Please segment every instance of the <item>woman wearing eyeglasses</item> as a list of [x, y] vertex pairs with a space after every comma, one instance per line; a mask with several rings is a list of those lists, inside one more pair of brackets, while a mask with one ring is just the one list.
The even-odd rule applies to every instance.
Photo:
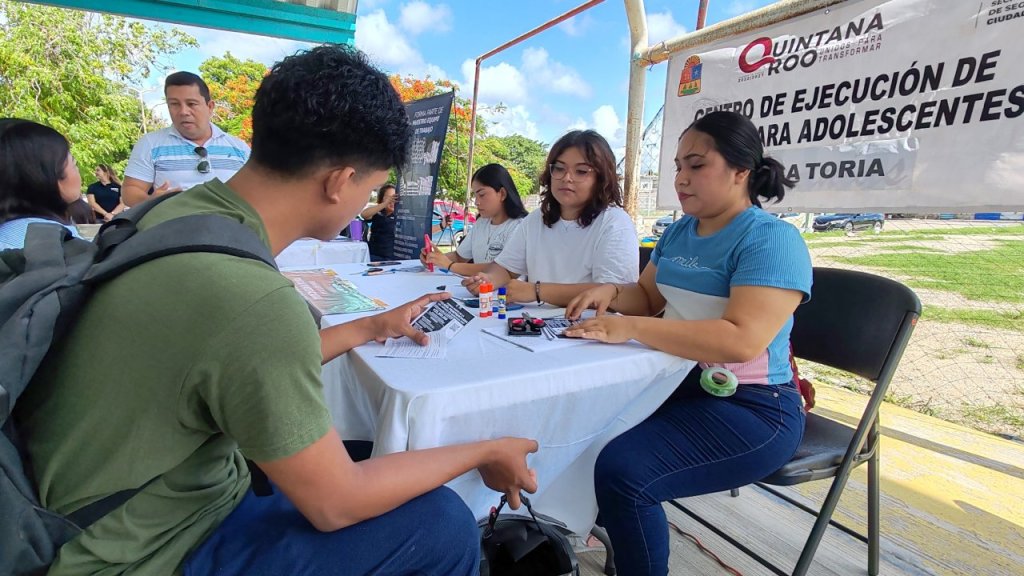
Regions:
[[594, 130], [568, 132], [552, 146], [547, 159], [547, 169], [541, 176], [541, 208], [528, 215], [512, 236], [499, 256], [478, 275], [465, 280], [463, 284], [474, 293], [485, 275], [496, 287], [506, 286], [509, 301], [542, 302], [563, 306], [583, 291], [602, 283], [635, 282], [639, 276], [639, 247], [634, 223], [622, 208], [622, 191], [615, 168], [615, 158], [607, 141]]
[[504, 247], [528, 213], [523, 204], [513, 180], [507, 169], [500, 164], [492, 163], [479, 168], [473, 175], [471, 187], [479, 217], [455, 251], [443, 253], [435, 247], [430, 253], [424, 247], [419, 257], [424, 264], [430, 263], [464, 276], [468, 276], [483, 271], [503, 251]]

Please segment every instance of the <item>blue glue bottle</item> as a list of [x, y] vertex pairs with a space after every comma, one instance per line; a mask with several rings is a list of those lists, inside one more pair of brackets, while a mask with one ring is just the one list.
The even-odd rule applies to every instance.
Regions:
[[507, 315], [507, 288], [505, 287], [498, 288], [496, 313], [499, 319], [505, 319]]

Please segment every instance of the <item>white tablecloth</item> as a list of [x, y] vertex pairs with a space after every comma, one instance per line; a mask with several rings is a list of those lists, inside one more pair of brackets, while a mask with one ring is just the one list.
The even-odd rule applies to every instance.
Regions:
[[[343, 439], [375, 441], [374, 455], [509, 436], [531, 437], [539, 441], [540, 451], [530, 457], [530, 465], [538, 471], [539, 491], [533, 499], [537, 510], [560, 519], [578, 534], [588, 532], [597, 514], [593, 486], [593, 468], [598, 452], [608, 441], [648, 417], [670, 394], [695, 363], [632, 343], [617, 345], [588, 343], [537, 354], [479, 332], [484, 327], [502, 326], [505, 320], [476, 318], [448, 344], [446, 360], [376, 358], [383, 346], [371, 342], [323, 366], [325, 396], [339, 432]], [[468, 296], [456, 277], [435, 273], [399, 273], [368, 277], [352, 275], [360, 266], [332, 266], [363, 291], [396, 306], [445, 284], [455, 296]], [[448, 483], [481, 519], [500, 496], [486, 488], [475, 471]], [[542, 317], [560, 315], [561, 309], [528, 305], [526, 311]], [[324, 326], [340, 324], [361, 315], [324, 316]]]
[[359, 241], [339, 240], [324, 242], [313, 239], [301, 239], [291, 244], [276, 257], [276, 261], [281, 268], [292, 268], [337, 265], [335, 264], [364, 263], [369, 261], [369, 252], [367, 244]]

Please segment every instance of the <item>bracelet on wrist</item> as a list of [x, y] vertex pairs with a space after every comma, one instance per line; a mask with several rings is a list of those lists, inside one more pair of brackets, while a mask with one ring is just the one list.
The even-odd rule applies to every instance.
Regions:
[[541, 304], [543, 303], [541, 298], [540, 289], [540, 281], [536, 281], [534, 286], [535, 290], [535, 294], [536, 302], [537, 304]]

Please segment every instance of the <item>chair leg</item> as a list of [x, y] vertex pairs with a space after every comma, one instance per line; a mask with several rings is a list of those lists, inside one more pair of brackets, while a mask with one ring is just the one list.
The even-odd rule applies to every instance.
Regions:
[[739, 488], [734, 488], [730, 490], [730, 496], [733, 497], [738, 497], [739, 495]]
[[851, 470], [847, 469], [844, 474], [835, 477], [806, 542], [799, 559], [793, 571], [791, 576], [805, 576], [810, 567], [817, 549], [829, 524], [849, 476]]
[[880, 549], [880, 474], [879, 450], [876, 444], [876, 449], [868, 461], [867, 465], [868, 517], [868, 576], [875, 576], [879, 575]]
[[616, 571], [614, 563], [614, 552], [607, 531], [602, 527], [594, 525], [590, 533], [592, 535], [596, 538], [605, 546], [606, 554], [606, 559], [604, 569], [604, 574], [607, 576], [616, 576]]

